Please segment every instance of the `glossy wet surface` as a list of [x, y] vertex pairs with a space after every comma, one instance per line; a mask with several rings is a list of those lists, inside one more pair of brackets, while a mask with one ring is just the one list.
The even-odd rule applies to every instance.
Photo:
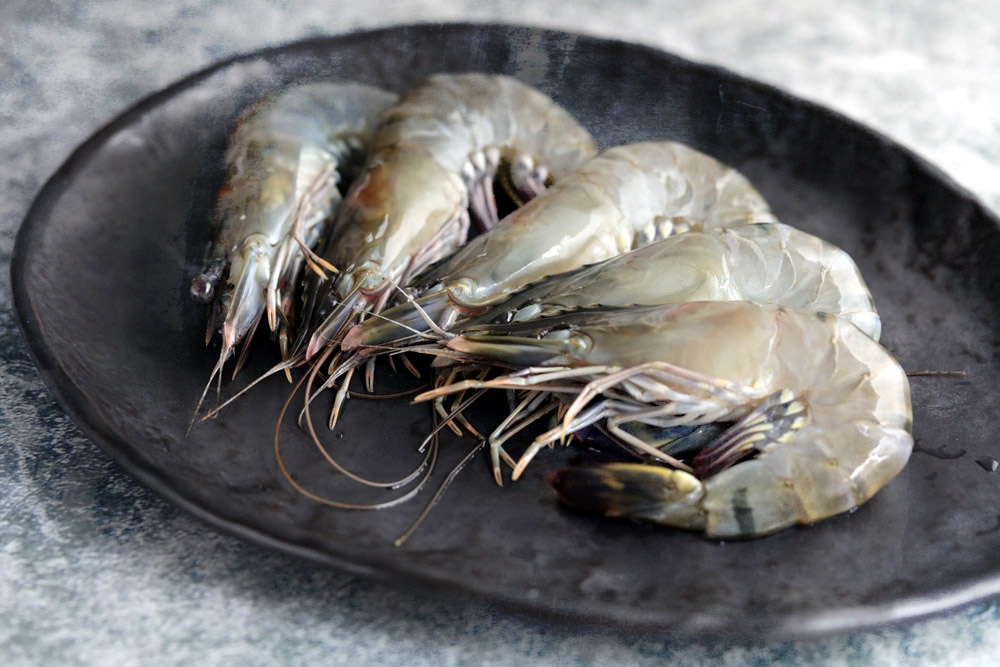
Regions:
[[[997, 513], [990, 504], [996, 479], [973, 461], [993, 454], [986, 407], [995, 404], [995, 331], [997, 233], [994, 220], [909, 155], [849, 123], [760, 86], [644, 49], [525, 31], [475, 30], [442, 34], [432, 30], [394, 31], [373, 39], [320, 41], [237, 63], [157, 98], [121, 119], [78, 154], [42, 194], [19, 246], [19, 303], [49, 380], [90, 435], [152, 488], [230, 531], [360, 573], [467, 589], [537, 609], [693, 631], [721, 628], [795, 634], [879, 621], [994, 590]], [[965, 370], [966, 379], [914, 379], [917, 451], [907, 471], [857, 514], [754, 542], [720, 545], [685, 534], [607, 522], [555, 509], [538, 467], [525, 483], [501, 491], [488, 482], [484, 465], [469, 467], [424, 529], [402, 550], [390, 543], [420, 507], [396, 513], [348, 514], [323, 509], [291, 493], [276, 471], [269, 443], [270, 428], [288, 386], [278, 382], [258, 393], [255, 406], [241, 406], [184, 439], [187, 418], [211, 364], [211, 352], [199, 346], [201, 310], [184, 299], [185, 272], [198, 263], [206, 236], [197, 230], [221, 177], [216, 168], [228, 127], [242, 102], [266, 87], [330, 73], [398, 88], [433, 70], [469, 68], [520, 73], [578, 114], [602, 145], [658, 137], [684, 140], [739, 166], [757, 183], [783, 220], [826, 238], [850, 251], [864, 271], [885, 320], [885, 343], [907, 368]], [[353, 402], [343, 425], [344, 458], [383, 470], [408, 467], [393, 454], [410, 451], [424, 427], [424, 411], [397, 405]], [[290, 429], [289, 461], [314, 488], [340, 491]], [[671, 90], [671, 105], [645, 92]], [[97, 265], [79, 259], [92, 253], [106, 260]], [[620, 71], [623, 60], [641, 65]], [[664, 558], [684, 567], [663, 567]]]

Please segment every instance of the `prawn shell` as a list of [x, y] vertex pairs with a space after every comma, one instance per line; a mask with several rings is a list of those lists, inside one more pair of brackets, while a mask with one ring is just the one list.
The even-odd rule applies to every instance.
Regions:
[[[636, 409], [658, 405], [674, 406], [682, 418], [687, 405], [717, 405], [711, 421], [735, 421], [775, 392], [789, 391], [804, 405], [803, 425], [793, 433], [767, 440], [755, 458], [738, 463], [704, 480], [704, 494], [693, 509], [679, 499], [663, 498], [662, 473], [617, 469], [576, 484], [566, 472], [558, 492], [568, 503], [701, 532], [711, 537], [757, 537], [794, 525], [813, 523], [861, 506], [903, 469], [913, 449], [912, 412], [908, 378], [896, 359], [849, 320], [820, 313], [731, 301], [582, 311], [534, 321], [493, 326], [489, 333], [473, 332], [447, 340], [447, 347], [473, 361], [523, 368], [594, 369], [593, 374], [575, 373], [582, 386], [610, 374], [634, 373], [642, 384], [613, 384], [617, 391], [612, 407], [631, 400]], [[644, 374], [643, 367], [660, 363], [657, 373]], [[522, 371], [519, 387], [532, 388]], [[571, 497], [591, 490], [596, 498]], [[644, 487], [649, 508], [637, 496]], [[624, 506], [636, 508], [636, 515], [625, 514]], [[504, 387], [500, 379], [484, 386]], [[616, 500], [616, 488], [628, 496]], [[564, 377], [559, 391], [566, 394]]]
[[[365, 165], [333, 221], [326, 258], [340, 273], [321, 293], [307, 295], [306, 311], [329, 313], [324, 320], [315, 323], [304, 354], [308, 360], [330, 345], [339, 345], [351, 326], [365, 317], [359, 313], [378, 314], [396, 294], [395, 288], [407, 286], [412, 278], [465, 243], [470, 222], [470, 205], [477, 200], [476, 219], [491, 225], [496, 214], [489, 187], [501, 156], [511, 160], [523, 157], [551, 169], [557, 179], [596, 152], [596, 146], [587, 131], [549, 98], [511, 77], [473, 73], [435, 75], [415, 85], [380, 115]], [[337, 310], [337, 304], [353, 303], [351, 316]], [[310, 302], [322, 299], [326, 307], [316, 307]]]
[[[676, 233], [775, 220], [766, 202], [741, 173], [696, 150], [673, 141], [641, 142], [613, 148], [581, 164], [577, 171], [561, 180], [526, 205], [507, 216], [499, 226], [473, 239], [453, 256], [419, 275], [409, 291], [419, 297], [422, 310], [441, 314], [434, 326], [453, 328], [461, 324], [469, 314], [476, 314], [535, 282], [551, 276], [610, 258]], [[363, 323], [344, 340], [350, 349], [372, 345], [385, 345], [431, 329], [416, 306], [406, 302], [384, 313], [384, 319]]]
[[304, 243], [314, 246], [323, 234], [323, 225], [340, 202], [340, 171], [370, 138], [379, 113], [396, 98], [392, 93], [354, 83], [321, 83], [294, 85], [255, 104], [240, 116], [226, 152], [227, 181], [221, 190], [215, 215], [216, 236], [212, 253], [229, 267], [225, 288], [218, 297], [228, 305], [223, 327], [227, 333], [224, 354], [252, 328], [265, 308], [265, 289], [276, 273], [290, 283], [289, 290], [296, 284], [301, 252], [297, 247], [284, 259], [278, 247], [289, 242], [296, 219], [301, 223]]

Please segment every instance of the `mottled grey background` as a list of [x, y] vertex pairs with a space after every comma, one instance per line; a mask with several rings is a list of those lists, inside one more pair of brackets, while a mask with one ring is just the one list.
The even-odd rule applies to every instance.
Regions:
[[[255, 665], [332, 663], [455, 664], [847, 664], [982, 664], [1000, 652], [1000, 611], [995, 603], [981, 603], [934, 619], [816, 641], [732, 646], [574, 626], [512, 612], [488, 602], [390, 588], [261, 550], [216, 533], [159, 500], [125, 475], [75, 429], [40, 381], [18, 332], [6, 288], [0, 299], [0, 664], [148, 664]], [[1000, 202], [1000, 3], [910, 1], [805, 3], [788, 0], [650, 2], [481, 1], [281, 2], [262, 0], [163, 3], [4, 0], [0, 4], [0, 264], [6, 280], [16, 229], [42, 184], [78, 144], [114, 115], [143, 96], [221, 58], [301, 38], [406, 22], [472, 20], [528, 23], [648, 43], [696, 60], [715, 63], [837, 109], [891, 136], [933, 161], [998, 212]]]

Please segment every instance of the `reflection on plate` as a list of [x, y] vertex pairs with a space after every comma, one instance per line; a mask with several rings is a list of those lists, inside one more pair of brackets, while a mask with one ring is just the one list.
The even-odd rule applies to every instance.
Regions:
[[[43, 189], [20, 231], [13, 269], [17, 310], [42, 374], [68, 412], [103, 449], [159, 494], [223, 530], [264, 545], [379, 579], [448, 587], [570, 617], [689, 633], [803, 636], [921, 615], [992, 594], [1000, 588], [1000, 477], [975, 463], [979, 457], [1000, 457], [990, 414], [998, 402], [997, 314], [1000, 303], [1000, 233], [996, 219], [940, 173], [895, 144], [831, 112], [718, 69], [700, 66], [646, 47], [524, 27], [452, 25], [406, 27], [304, 42], [235, 59], [185, 80], [125, 112], [78, 150]], [[399, 90], [436, 71], [506, 72], [538, 87], [576, 115], [605, 147], [630, 141], [667, 138], [684, 141], [742, 169], [768, 198], [781, 219], [847, 249], [863, 270], [884, 319], [884, 344], [910, 369], [965, 370], [965, 378], [913, 378], [916, 451], [907, 469], [867, 505], [850, 515], [754, 541], [720, 544], [687, 533], [595, 518], [558, 508], [540, 477], [568, 453], [544, 452], [521, 483], [496, 488], [482, 457], [460, 475], [430, 519], [403, 549], [391, 544], [423, 507], [420, 501], [392, 511], [350, 513], [322, 507], [296, 494], [281, 477], [272, 450], [273, 424], [290, 386], [279, 380], [266, 384], [211, 422], [184, 432], [216, 352], [201, 345], [203, 310], [186, 299], [186, 284], [201, 260], [225, 142], [237, 113], [250, 99], [292, 82], [328, 78], [360, 81]], [[423, 405], [354, 400], [329, 442], [343, 464], [387, 478], [411, 468], [429, 419]], [[294, 427], [286, 429], [283, 454], [303, 486], [338, 497], [372, 499], [321, 466], [317, 452]], [[445, 440], [437, 480], [474, 444], [469, 439]], [[266, 348], [255, 349], [248, 376], [273, 362]]]

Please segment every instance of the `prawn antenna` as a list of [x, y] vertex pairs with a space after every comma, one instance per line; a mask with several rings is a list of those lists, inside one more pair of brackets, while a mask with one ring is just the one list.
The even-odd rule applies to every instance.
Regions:
[[390, 508], [404, 503], [412, 499], [425, 486], [431, 475], [435, 466], [438, 452], [438, 447], [432, 447], [421, 466], [415, 472], [425, 469], [425, 473], [416, 486], [405, 494], [391, 500], [380, 503], [360, 504], [349, 503], [318, 495], [306, 489], [296, 481], [291, 473], [287, 468], [281, 455], [280, 444], [280, 436], [281, 428], [288, 410], [293, 399], [309, 376], [304, 374], [284, 403], [275, 427], [274, 438], [274, 452], [278, 466], [283, 476], [293, 489], [308, 499], [321, 504], [339, 509], [365, 511], [384, 509]]
[[964, 371], [952, 371], [930, 370], [922, 370], [918, 371], [906, 371], [907, 377], [964, 377], [968, 374]]
[[486, 440], [480, 440], [450, 472], [421, 513], [403, 534], [394, 541], [395, 547], [400, 547], [408, 540], [424, 521], [443, 496], [445, 492], [459, 474], [486, 445]]

